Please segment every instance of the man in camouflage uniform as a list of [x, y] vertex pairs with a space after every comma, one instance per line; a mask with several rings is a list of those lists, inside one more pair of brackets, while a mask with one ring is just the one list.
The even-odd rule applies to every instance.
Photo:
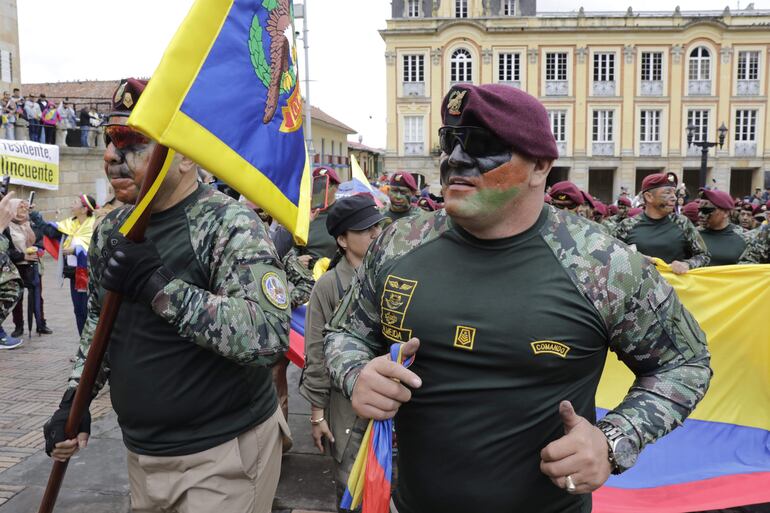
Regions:
[[724, 191], [702, 189], [700, 193], [699, 214], [702, 225], [698, 230], [705, 243], [710, 254], [709, 266], [730, 265], [736, 264], [744, 251], [748, 237], [742, 228], [730, 222], [730, 217], [734, 204], [732, 197]]
[[740, 264], [765, 264], [770, 263], [770, 225], [763, 225], [750, 237], [745, 250], [738, 262]]
[[629, 245], [634, 246], [639, 252], [648, 257], [657, 257], [668, 263], [675, 274], [684, 274], [690, 269], [707, 266], [710, 258], [707, 248], [695, 226], [685, 217], [674, 213], [676, 198], [675, 187], [676, 189], [675, 175], [658, 173], [646, 176], [642, 183], [642, 195], [644, 199], [644, 212], [636, 217], [626, 219], [615, 227], [612, 235]]
[[[269, 367], [288, 347], [289, 301], [285, 275], [265, 228], [253, 212], [243, 205], [197, 181], [197, 164], [177, 154], [155, 198], [144, 243], [132, 243], [117, 232], [130, 210], [126, 205], [107, 215], [94, 234], [89, 255], [89, 302], [88, 317], [67, 389], [59, 409], [44, 428], [47, 453], [64, 462], [87, 443], [90, 417], [83, 418], [77, 439], [65, 440], [64, 427], [91, 343], [106, 289], [119, 293], [124, 297], [112, 331], [107, 353], [92, 394], [96, 395], [109, 379], [111, 396], [127, 449], [132, 508], [136, 512], [269, 512], [279, 477], [283, 434], [288, 437], [288, 428], [279, 410]], [[143, 181], [155, 143], [126, 126], [127, 115], [144, 88], [144, 82], [130, 79], [120, 85], [106, 131], [111, 139], [104, 156], [108, 166], [128, 164], [123, 191], [133, 190]]]
[[[444, 513], [516, 511], [546, 513], [591, 511], [591, 494], [611, 475], [632, 467], [640, 450], [682, 423], [705, 393], [711, 373], [705, 335], [652, 264], [586, 220], [543, 204], [545, 181], [558, 152], [544, 106], [523, 91], [498, 84], [475, 86], [462, 84], [452, 87], [442, 105], [440, 170], [446, 209], [394, 223], [374, 242], [328, 328], [326, 358], [333, 382], [351, 399], [358, 416], [380, 419], [395, 417], [399, 448], [397, 489], [392, 508], [400, 513], [439, 511]], [[595, 425], [595, 393], [609, 348], [638, 376], [625, 400]], [[408, 370], [382, 356], [392, 342], [405, 343], [403, 354], [417, 356]]]
[[412, 199], [418, 191], [417, 183], [414, 178], [409, 172], [398, 171], [390, 178], [388, 195], [390, 200], [390, 207], [382, 213], [392, 222], [414, 214], [419, 213], [421, 209], [412, 205]]
[[[17, 269], [11, 260], [8, 252], [10, 245], [10, 240], [4, 236], [0, 236], [0, 323], [5, 319], [20, 299], [22, 294], [22, 281]], [[10, 205], [15, 193], [11, 192], [0, 200], [0, 232], [4, 231], [10, 224], [15, 214], [11, 209]], [[0, 349], [14, 349], [20, 347], [23, 343], [23, 339], [9, 336], [0, 325]]]

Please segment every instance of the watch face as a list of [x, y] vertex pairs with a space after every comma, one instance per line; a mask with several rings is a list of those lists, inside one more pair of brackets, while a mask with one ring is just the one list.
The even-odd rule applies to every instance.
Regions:
[[614, 459], [618, 466], [622, 467], [624, 469], [628, 469], [634, 465], [638, 456], [638, 452], [634, 443], [628, 437], [621, 437], [614, 443], [613, 452]]

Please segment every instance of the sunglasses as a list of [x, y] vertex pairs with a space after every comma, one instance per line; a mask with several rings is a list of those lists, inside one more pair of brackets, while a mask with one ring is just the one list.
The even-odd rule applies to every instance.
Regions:
[[105, 147], [112, 143], [118, 150], [124, 150], [139, 145], [145, 145], [151, 143], [149, 138], [125, 125], [109, 125], [104, 128]]
[[709, 216], [710, 215], [716, 211], [716, 207], [702, 207], [698, 209], [699, 214], [701, 214], [705, 216]]
[[439, 143], [441, 151], [448, 155], [451, 154], [457, 144], [460, 144], [466, 153], [472, 157], [477, 158], [511, 152], [511, 147], [501, 141], [484, 128], [465, 126], [444, 126], [439, 129]]

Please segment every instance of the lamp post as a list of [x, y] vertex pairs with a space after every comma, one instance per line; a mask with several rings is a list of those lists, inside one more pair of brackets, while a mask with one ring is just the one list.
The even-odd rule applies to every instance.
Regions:
[[312, 129], [312, 119], [310, 99], [309, 59], [308, 27], [307, 16], [307, 0], [300, 4], [294, 5], [295, 19], [299, 18], [303, 19], [303, 31], [301, 39], [304, 47], [304, 57], [305, 79], [304, 97], [305, 117], [304, 130], [306, 142], [307, 153], [312, 163], [315, 153], [315, 149], [313, 144]]
[[697, 129], [699, 128], [694, 125], [687, 126], [687, 138], [688, 146], [696, 146], [701, 148], [701, 164], [699, 178], [699, 187], [706, 188], [706, 182], [707, 168], [708, 152], [710, 148], [718, 145], [721, 150], [723, 146], [728, 129], [723, 122], [718, 130], [718, 142], [698, 141], [693, 141]]

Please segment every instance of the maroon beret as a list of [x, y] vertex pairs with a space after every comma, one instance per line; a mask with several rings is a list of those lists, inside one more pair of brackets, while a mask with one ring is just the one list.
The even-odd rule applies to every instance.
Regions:
[[582, 205], [584, 202], [584, 197], [581, 190], [573, 183], [569, 181], [563, 181], [553, 184], [549, 193], [553, 202], [570, 202], [576, 205]]
[[743, 202], [741, 205], [740, 209], [743, 210], [748, 211], [753, 213], [754, 208], [752, 204], [749, 202]]
[[640, 208], [631, 208], [630, 210], [629, 208], [628, 215], [630, 217], [634, 217], [642, 213], [644, 209]]
[[770, 210], [770, 199], [765, 205], [766, 209], [769, 210]]
[[416, 182], [414, 178], [411, 174], [407, 172], [400, 171], [393, 174], [389, 182], [390, 186], [404, 186], [410, 188], [413, 192], [417, 192], [418, 188]]
[[672, 178], [676, 176], [675, 175], [660, 173], [655, 173], [645, 177], [642, 182], [641, 192], [645, 192], [657, 188], [670, 186], [675, 188], [676, 184]]
[[700, 189], [701, 197], [706, 200], [710, 201], [715, 207], [726, 210], [733, 210], [733, 198], [726, 192], [717, 190], [705, 189]]
[[434, 211], [439, 210], [439, 206], [435, 201], [428, 197], [421, 197], [417, 202], [417, 206], [422, 209], [428, 211]]
[[592, 209], [596, 209], [596, 202], [592, 196], [586, 192], [581, 189], [580, 191], [583, 197], [584, 201], [584, 203], [588, 204]]
[[536, 98], [517, 88], [499, 84], [486, 84], [478, 86], [467, 84], [460, 84], [452, 87], [443, 100], [441, 108], [442, 121], [444, 125], [459, 126], [471, 126], [484, 128], [515, 151], [528, 157], [555, 160], [559, 157], [558, 150], [546, 109]]
[[699, 209], [699, 205], [697, 201], [692, 201], [683, 206], [681, 213], [695, 224], [697, 225], [699, 221], [699, 215], [698, 211]]
[[607, 217], [608, 213], [607, 206], [602, 203], [602, 202], [598, 200], [594, 200], [594, 210], [602, 215], [603, 217]]
[[148, 81], [133, 78], [129, 78], [121, 81], [114, 93], [112, 99], [112, 112], [131, 112], [143, 91], [147, 85]]
[[630, 208], [632, 207], [632, 203], [630, 199], [626, 196], [620, 196], [617, 202], [618, 206], [623, 205]]
[[313, 169], [313, 178], [321, 176], [328, 176], [330, 181], [340, 185], [341, 181], [334, 169], [327, 167], [323, 166]]
[[617, 215], [619, 211], [617, 205], [612, 204], [607, 207], [608, 209], [608, 214], [611, 216]]
[[756, 218], [756, 216], [760, 216], [764, 214], [765, 210], [763, 209], [764, 205], [758, 205], [753, 208], [753, 214]]

